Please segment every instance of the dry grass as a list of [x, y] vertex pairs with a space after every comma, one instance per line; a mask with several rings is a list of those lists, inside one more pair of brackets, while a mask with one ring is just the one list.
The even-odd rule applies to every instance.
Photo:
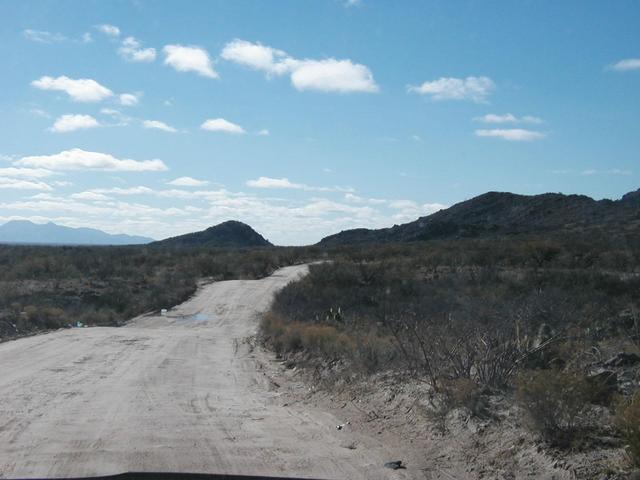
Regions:
[[618, 406], [615, 418], [616, 424], [619, 428], [625, 442], [630, 461], [635, 467], [640, 467], [640, 393], [637, 393], [630, 398], [622, 401]]

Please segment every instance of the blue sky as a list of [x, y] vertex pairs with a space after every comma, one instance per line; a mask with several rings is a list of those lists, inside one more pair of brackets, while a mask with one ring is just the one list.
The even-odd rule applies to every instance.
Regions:
[[306, 244], [346, 228], [387, 226], [403, 223], [490, 190], [532, 194], [551, 191], [614, 198], [638, 187], [638, 153], [640, 149], [640, 3], [633, 1], [418, 1], [330, 0], [169, 2], [167, 1], [37, 1], [0, 3], [0, 56], [3, 66], [0, 82], [0, 222], [23, 218], [162, 238], [201, 229], [227, 219], [244, 220], [277, 244]]

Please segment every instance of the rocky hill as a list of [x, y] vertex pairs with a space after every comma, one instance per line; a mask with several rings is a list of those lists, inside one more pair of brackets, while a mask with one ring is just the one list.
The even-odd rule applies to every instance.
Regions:
[[530, 196], [499, 192], [489, 192], [409, 223], [377, 230], [361, 229], [347, 230], [324, 238], [318, 243], [322, 246], [334, 246], [367, 243], [403, 242], [445, 238], [480, 237], [523, 234], [543, 234], [555, 232], [584, 232], [593, 229], [609, 229], [613, 233], [640, 233], [640, 190], [625, 194], [620, 200], [595, 200], [587, 196], [552, 193]]
[[153, 243], [154, 246], [187, 247], [197, 247], [201, 246], [212, 247], [255, 247], [272, 246], [272, 244], [248, 225], [238, 221], [231, 220], [219, 224], [199, 232], [195, 232], [158, 241]]

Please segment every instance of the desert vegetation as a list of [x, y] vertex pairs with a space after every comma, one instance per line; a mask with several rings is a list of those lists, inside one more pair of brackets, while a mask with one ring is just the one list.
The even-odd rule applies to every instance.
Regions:
[[564, 237], [523, 237], [438, 241], [332, 250], [333, 261], [311, 266], [309, 276], [282, 289], [262, 323], [262, 339], [290, 365], [304, 366], [316, 385], [341, 388], [386, 373], [429, 386], [429, 407], [441, 417], [454, 408], [463, 408], [471, 415], [488, 415], [486, 397], [499, 396], [517, 408], [523, 425], [549, 447], [575, 451], [589, 449], [603, 436], [614, 436], [619, 447], [627, 446], [631, 462], [638, 462], [637, 385], [639, 356], [640, 258], [637, 240], [594, 236], [587, 239]]
[[446, 431], [444, 418], [456, 410], [477, 418], [494, 418], [495, 398], [515, 409], [521, 425], [549, 448], [569, 452], [583, 452], [602, 447], [624, 449], [628, 466], [640, 465], [638, 387], [640, 360], [640, 244], [635, 236], [609, 236], [603, 233], [588, 236], [524, 236], [447, 240], [337, 248], [264, 248], [242, 249], [149, 247], [50, 247], [0, 246], [0, 338], [4, 339], [76, 324], [119, 325], [136, 315], [181, 303], [195, 291], [199, 281], [263, 277], [280, 266], [316, 260], [307, 276], [281, 290], [261, 324], [260, 339], [291, 367], [300, 367], [313, 384], [331, 391], [344, 391], [363, 382], [371, 386], [384, 375], [426, 387], [426, 394], [418, 398], [441, 431]]
[[255, 279], [269, 274], [278, 267], [302, 261], [310, 254], [308, 249], [269, 248], [248, 250], [240, 249], [191, 248], [187, 249], [141, 246], [113, 247], [86, 247], [0, 246], [0, 340], [35, 332], [75, 325], [79, 322], [86, 325], [119, 325], [136, 315], [181, 303], [194, 293], [200, 280]]

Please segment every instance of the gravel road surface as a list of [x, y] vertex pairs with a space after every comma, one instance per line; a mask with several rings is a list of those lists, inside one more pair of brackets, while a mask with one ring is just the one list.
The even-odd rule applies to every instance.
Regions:
[[0, 478], [102, 475], [131, 471], [157, 471], [276, 475], [339, 479], [374, 478], [420, 478], [417, 471], [384, 469], [382, 464], [402, 454], [401, 445], [382, 445], [378, 439], [334, 428], [345, 420], [300, 402], [289, 406], [281, 397], [284, 386], [276, 385], [264, 368], [276, 366], [266, 353], [251, 350], [245, 339], [255, 333], [260, 312], [266, 310], [276, 290], [308, 271], [306, 266], [285, 267], [263, 280], [218, 282], [203, 286], [192, 299], [170, 310], [166, 316], [139, 317], [122, 328], [76, 328], [11, 341], [0, 345]]

